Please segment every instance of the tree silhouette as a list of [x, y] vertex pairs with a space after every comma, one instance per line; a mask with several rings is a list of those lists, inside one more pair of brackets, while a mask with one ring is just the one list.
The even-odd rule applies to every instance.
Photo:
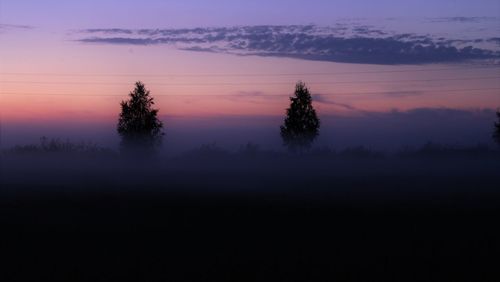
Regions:
[[496, 113], [498, 120], [498, 122], [494, 124], [495, 127], [493, 135], [494, 140], [500, 145], [500, 108]]
[[304, 149], [309, 149], [312, 143], [319, 133], [320, 122], [312, 105], [312, 97], [305, 83], [299, 81], [296, 85], [295, 90], [294, 97], [290, 97], [291, 105], [286, 111], [286, 117], [282, 126], [280, 127], [281, 131], [281, 136], [285, 145], [291, 152], [301, 151]]
[[130, 100], [121, 102], [121, 110], [117, 130], [122, 139], [121, 146], [122, 151], [129, 153], [133, 152], [141, 154], [153, 153], [161, 144], [162, 138], [164, 134], [162, 131], [163, 125], [161, 121], [157, 118], [158, 109], [153, 109], [154, 102], [149, 90], [147, 90], [142, 82], [139, 81], [135, 83], [135, 89], [129, 93]]

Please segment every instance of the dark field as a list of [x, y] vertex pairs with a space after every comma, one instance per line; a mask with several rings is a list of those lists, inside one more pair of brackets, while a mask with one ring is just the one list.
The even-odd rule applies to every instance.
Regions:
[[176, 158], [153, 160], [128, 160], [112, 154], [105, 156], [52, 154], [6, 154], [2, 157], [1, 178], [2, 193], [0, 218], [2, 227], [1, 254], [3, 259], [0, 276], [2, 281], [266, 281], [499, 281], [500, 221], [500, 157], [496, 151], [429, 154], [422, 152], [385, 156], [358, 150], [341, 153], [326, 152], [298, 157], [275, 153], [252, 153], [230, 154], [215, 150], [185, 154]]

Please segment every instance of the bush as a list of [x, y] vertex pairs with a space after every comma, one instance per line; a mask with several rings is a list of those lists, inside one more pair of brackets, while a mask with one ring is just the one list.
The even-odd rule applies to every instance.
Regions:
[[94, 143], [90, 142], [85, 142], [73, 143], [68, 140], [62, 141], [59, 139], [50, 139], [50, 140], [46, 137], [41, 137], [39, 144], [18, 145], [7, 151], [7, 153], [14, 154], [52, 154], [56, 153], [61, 154], [84, 154], [107, 155], [111, 155], [115, 153], [110, 149], [101, 147]]

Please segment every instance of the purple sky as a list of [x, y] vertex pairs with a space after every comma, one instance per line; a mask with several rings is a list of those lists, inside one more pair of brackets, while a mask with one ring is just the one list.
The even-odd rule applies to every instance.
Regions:
[[498, 16], [500, 12], [500, 0], [480, 0], [476, 1], [464, 0], [376, 0], [277, 0], [273, 1], [265, 0], [244, 1], [240, 0], [216, 0], [212, 1], [198, 0], [169, 1], [157, 0], [104, 0], [69, 1], [49, 0], [1, 0], [0, 5], [0, 18], [2, 23], [31, 25], [35, 26], [66, 29], [68, 28], [113, 27], [142, 28], [173, 27], [213, 26], [271, 24], [331, 24], [339, 18], [431, 17], [445, 17]]

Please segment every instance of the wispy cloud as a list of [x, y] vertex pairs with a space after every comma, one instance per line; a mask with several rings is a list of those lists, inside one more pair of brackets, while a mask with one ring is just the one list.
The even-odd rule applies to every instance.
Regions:
[[261, 91], [239, 91], [231, 95], [222, 96], [227, 100], [234, 101], [234, 102], [238, 102], [242, 101], [246, 103], [260, 104], [267, 103], [271, 100], [276, 100], [283, 99], [286, 97], [284, 96], [267, 94]]
[[316, 103], [331, 105], [332, 105], [345, 109], [353, 111], [363, 111], [349, 104], [336, 102], [332, 98], [327, 95], [317, 94], [313, 94], [313, 101]]
[[426, 92], [420, 91], [390, 91], [381, 93], [383, 95], [387, 97], [401, 98], [408, 97], [419, 96], [424, 94]]
[[476, 23], [499, 20], [495, 17], [442, 17], [440, 18], [429, 18], [429, 21], [434, 22], [450, 22], [469, 23]]
[[[445, 108], [415, 108], [410, 110], [404, 111], [394, 110], [390, 112], [382, 113], [377, 114], [395, 117], [393, 116], [401, 116], [412, 117], [422, 122], [431, 121], [438, 121], [443, 119], [450, 120], [470, 119], [474, 117], [480, 117], [493, 120], [495, 116], [495, 111], [492, 109], [467, 109]], [[372, 113], [375, 115], [377, 113]], [[487, 123], [488, 127], [490, 125]]]
[[492, 42], [497, 44], [500, 45], [500, 37], [495, 37], [487, 39], [488, 42]]
[[7, 24], [0, 24], [0, 31], [9, 30], [22, 29], [26, 30], [35, 28], [33, 26], [25, 25]]
[[78, 41], [90, 43], [102, 43], [113, 44], [134, 45], [142, 45], [159, 44], [153, 40], [146, 38], [133, 38], [115, 37], [105, 38], [93, 37], [91, 38], [85, 38]]
[[260, 91], [240, 91], [236, 93], [236, 96], [241, 97], [257, 97], [266, 96], [266, 94], [264, 92]]
[[355, 63], [386, 64], [416, 64], [446, 62], [456, 62], [475, 59], [500, 59], [500, 51], [481, 48], [475, 45], [483, 41], [449, 39], [409, 33], [403, 34], [394, 34], [366, 25], [355, 25], [351, 26], [339, 24], [331, 27], [323, 27], [311, 25], [271, 26], [256, 26], [180, 29], [91, 29], [80, 31], [82, 36], [76, 40], [84, 43], [134, 45], [149, 45], [168, 44], [182, 50], [208, 52], [225, 53], [248, 56], [249, 55], [275, 57], [285, 57], [309, 60]]

